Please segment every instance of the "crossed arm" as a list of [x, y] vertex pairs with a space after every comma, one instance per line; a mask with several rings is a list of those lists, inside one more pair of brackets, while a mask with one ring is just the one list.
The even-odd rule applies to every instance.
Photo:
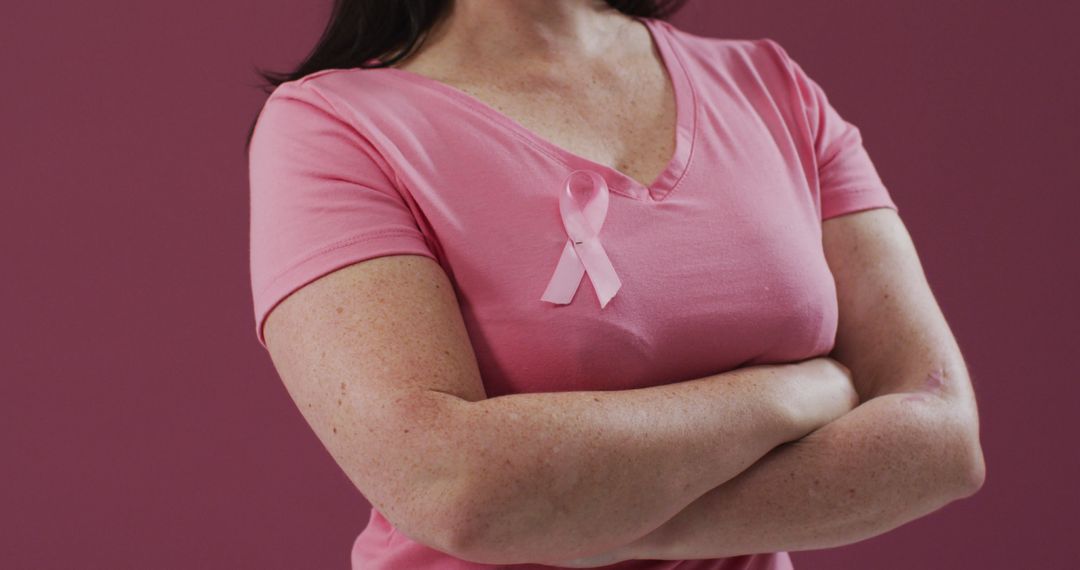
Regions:
[[[338, 270], [302, 288], [281, 302], [265, 322], [267, 345], [285, 384], [318, 435], [348, 475], [404, 536], [461, 558], [512, 563], [567, 555], [606, 559], [687, 559], [836, 546], [879, 533], [974, 491], [981, 483], [983, 468], [973, 394], [959, 351], [929, 290], [908, 235], [892, 210], [877, 209], [828, 219], [823, 226], [826, 256], [836, 280], [840, 320], [833, 358], [849, 367], [857, 394], [824, 373], [835, 366], [805, 368], [818, 361], [741, 369], [702, 379], [629, 391], [518, 394], [487, 399], [448, 278], [433, 261], [416, 255], [384, 256]], [[615, 552], [587, 551], [594, 544], [605, 549], [622, 544]], [[627, 469], [636, 462], [653, 469]]]
[[700, 559], [766, 552], [818, 549], [848, 544], [881, 534], [976, 492], [982, 485], [985, 469], [979, 442], [975, 397], [961, 353], [930, 290], [911, 239], [895, 211], [882, 208], [831, 218], [823, 223], [823, 241], [827, 259], [836, 280], [840, 319], [833, 357], [850, 368], [862, 403], [845, 415], [796, 441], [778, 446], [742, 472], [697, 499], [657, 529], [616, 550], [555, 564], [568, 567], [591, 567], [628, 559]]

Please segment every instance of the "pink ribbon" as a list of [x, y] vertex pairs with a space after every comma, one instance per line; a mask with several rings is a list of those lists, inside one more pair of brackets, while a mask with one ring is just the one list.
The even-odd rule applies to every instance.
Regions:
[[[595, 172], [588, 170], [574, 170], [565, 180], [563, 190], [560, 194], [559, 205], [564, 228], [569, 236], [554, 272], [541, 300], [557, 304], [569, 304], [579, 286], [584, 274], [588, 274], [599, 299], [602, 309], [621, 287], [621, 283], [599, 239], [598, 235], [606, 217], [609, 203], [609, 190], [605, 179]], [[589, 178], [584, 207], [574, 196], [574, 179], [583, 175]]]

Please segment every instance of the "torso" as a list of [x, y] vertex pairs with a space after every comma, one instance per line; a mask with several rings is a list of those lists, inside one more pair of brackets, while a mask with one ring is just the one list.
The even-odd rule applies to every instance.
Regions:
[[[293, 250], [274, 252], [281, 262], [259, 261], [258, 267], [280, 267], [287, 262], [305, 264], [269, 286], [266, 270], [257, 276], [260, 314], [308, 276], [362, 256], [409, 252], [427, 255], [438, 261], [452, 281], [489, 396], [531, 392], [632, 389], [685, 380], [753, 364], [794, 361], [829, 353], [838, 320], [834, 284], [822, 251], [819, 195], [809, 169], [815, 149], [786, 66], [766, 41], [700, 39], [650, 19], [666, 67], [638, 64], [600, 77], [592, 93], [619, 92], [611, 113], [603, 109], [604, 98], [573, 86], [565, 77], [585, 77], [580, 71], [567, 74], [530, 100], [524, 87], [544, 87], [535, 74], [486, 75], [459, 69], [450, 77], [428, 67], [327, 69], [280, 89], [280, 97], [308, 102], [294, 109], [299, 114], [319, 106], [341, 119], [340, 134], [352, 144], [325, 169], [344, 169], [354, 159], [356, 172], [336, 171], [360, 184], [357, 196], [300, 193], [282, 217], [311, 212], [312, 229], [293, 240]], [[609, 200], [597, 235], [622, 285], [604, 307], [590, 275], [582, 274], [568, 304], [542, 299], [569, 241], [559, 201], [570, 173], [589, 170], [605, 180]], [[669, 86], [655, 78], [664, 71], [673, 74], [679, 121], [674, 157], [658, 182], [647, 188], [630, 178], [646, 179], [659, 170], [659, 161], [633, 160], [673, 149], [642, 150], [648, 142], [668, 142], [672, 124], [664, 126], [665, 135], [634, 136], [632, 112], [648, 117], [648, 100], [663, 100]], [[337, 233], [324, 232], [323, 219], [340, 211], [348, 214]], [[611, 78], [641, 76], [642, 95]], [[595, 113], [594, 133], [572, 117]], [[614, 167], [620, 160], [628, 163], [627, 174]], [[616, 152], [634, 146], [639, 152]]]
[[[308, 152], [309, 168], [292, 163], [295, 187], [264, 174], [257, 198], [252, 262], [257, 324], [277, 301], [317, 277], [349, 263], [381, 255], [410, 253], [434, 258], [451, 278], [487, 396], [549, 392], [640, 389], [703, 377], [751, 365], [795, 362], [831, 352], [839, 316], [834, 282], [821, 243], [821, 214], [890, 203], [857, 139], [841, 129], [822, 130], [819, 149], [791, 66], [769, 41], [702, 38], [653, 20], [668, 69], [635, 41], [612, 43], [638, 47], [600, 67], [558, 66], [559, 73], [539, 74], [536, 62], [514, 73], [489, 61], [469, 69], [436, 65], [423, 57], [396, 69], [328, 69], [279, 87], [268, 143]], [[611, 192], [598, 237], [622, 285], [603, 308], [591, 278], [583, 273], [570, 303], [554, 304], [541, 298], [569, 241], [559, 205], [567, 178], [576, 170], [590, 170], [602, 177]], [[409, 540], [373, 509], [372, 522], [358, 538], [353, 553], [354, 568], [476, 568]], [[633, 568], [715, 570], [744, 567], [791, 569], [786, 555], [757, 554], [753, 560], [643, 561]], [[832, 203], [823, 203], [817, 170], [823, 149], [842, 148], [845, 161], [830, 171]], [[672, 153], [674, 116], [681, 115], [677, 153], [660, 182], [643, 189], [627, 181], [651, 179]], [[315, 119], [319, 128], [299, 129], [308, 139], [290, 141], [284, 128]], [[667, 71], [672, 71], [681, 104], [674, 110]], [[255, 173], [280, 167], [255, 163]]]
[[447, 69], [426, 52], [391, 66], [437, 80], [468, 93], [545, 139], [576, 154], [613, 168], [647, 186], [664, 170], [674, 151], [677, 108], [672, 84], [643, 24], [631, 20], [626, 43], [618, 43], [622, 52], [611, 56], [614, 61], [577, 68], [562, 66], [555, 70], [533, 72], [525, 66], [478, 65], [475, 69]]

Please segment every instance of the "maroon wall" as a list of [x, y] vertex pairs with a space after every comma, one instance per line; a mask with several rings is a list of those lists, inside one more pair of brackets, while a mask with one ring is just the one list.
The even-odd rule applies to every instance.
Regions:
[[[6, 452], [0, 489], [0, 568], [347, 568], [348, 548], [367, 520], [368, 505], [325, 452], [287, 395], [254, 335], [247, 268], [247, 181], [242, 139], [263, 100], [250, 65], [284, 68], [306, 54], [322, 29], [328, 5], [283, 0], [206, 3], [105, 1], [14, 2], [0, 19], [3, 129], [0, 242], [3, 246], [0, 439]], [[723, 37], [774, 37], [822, 84], [839, 110], [858, 127], [916, 242], [932, 286], [966, 354], [979, 397], [988, 476], [981, 493], [879, 537], [845, 547], [793, 555], [798, 569], [1080, 568], [1078, 540], [1080, 397], [1075, 351], [1080, 347], [1077, 213], [1080, 209], [1079, 5], [1074, 1], [843, 2], [835, 1], [712, 2], [698, 0], [672, 20], [688, 31]]]

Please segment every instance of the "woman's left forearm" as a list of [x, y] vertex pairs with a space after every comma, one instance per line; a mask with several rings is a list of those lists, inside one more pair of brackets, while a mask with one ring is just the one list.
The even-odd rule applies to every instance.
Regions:
[[947, 401], [925, 393], [892, 393], [868, 400], [847, 414], [799, 440], [779, 446], [731, 480], [700, 497], [660, 527], [625, 548], [629, 558], [678, 560], [713, 558], [755, 553], [820, 549], [853, 543], [885, 532], [938, 509], [952, 501], [972, 494], [978, 486], [977, 462], [982, 462], [963, 414]]

